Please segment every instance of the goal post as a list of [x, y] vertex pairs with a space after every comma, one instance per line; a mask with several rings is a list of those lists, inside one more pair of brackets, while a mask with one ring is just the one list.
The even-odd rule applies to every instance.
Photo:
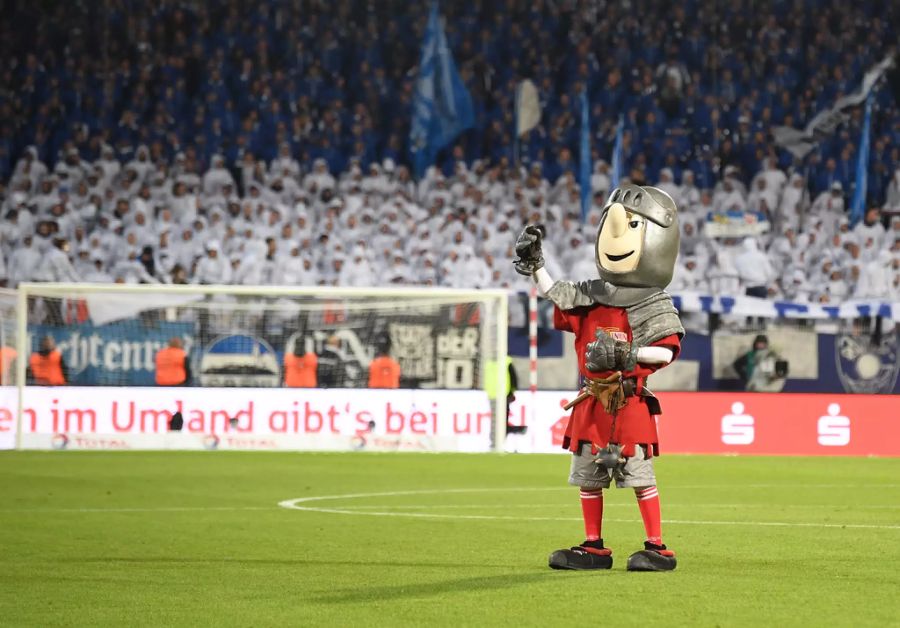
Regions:
[[[329, 381], [293, 397], [293, 422], [330, 423], [333, 432], [340, 431], [340, 419], [311, 408], [308, 400], [328, 387], [331, 409], [346, 401], [347, 412], [355, 411], [353, 432], [363, 431], [367, 416], [359, 400], [385, 399], [385, 412], [368, 422], [372, 430], [410, 438], [408, 443], [424, 441], [416, 435], [432, 436], [428, 448], [453, 449], [451, 442], [468, 442], [462, 450], [503, 450], [506, 428], [506, 381], [503, 377], [484, 378], [488, 365], [506, 365], [508, 323], [507, 291], [399, 287], [375, 288], [267, 286], [77, 284], [23, 283], [10, 296], [15, 314], [16, 385], [16, 445], [21, 448], [39, 419], [36, 404], [52, 424], [43, 431], [55, 433], [104, 422], [96, 410], [63, 408], [74, 387], [84, 396], [102, 397], [117, 386], [162, 399], [174, 394], [171, 388], [156, 387], [154, 358], [157, 352], [177, 337], [188, 356], [189, 387], [193, 395], [208, 393], [209, 399], [234, 397], [237, 389], [256, 389], [256, 407], [285, 393], [257, 389], [282, 389], [285, 385], [285, 356], [310, 354], [336, 356], [338, 365], [330, 371]], [[400, 388], [411, 392], [407, 415], [401, 421], [387, 392], [368, 389], [368, 367], [378, 353], [386, 353], [400, 364]], [[28, 358], [43, 342], [57, 345], [68, 373], [67, 386], [54, 389], [38, 386], [26, 372]], [[328, 442], [319, 435], [310, 447], [328, 449]], [[112, 406], [121, 424], [122, 404]], [[478, 430], [481, 446], [469, 437]], [[486, 378], [495, 390], [484, 390]], [[438, 416], [446, 405], [447, 418]], [[345, 440], [333, 440], [339, 449]], [[216, 427], [211, 420], [205, 431]]]

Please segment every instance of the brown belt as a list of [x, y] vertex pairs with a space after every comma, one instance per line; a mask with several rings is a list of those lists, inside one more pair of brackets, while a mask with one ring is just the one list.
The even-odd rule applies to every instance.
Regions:
[[564, 406], [564, 410], [568, 410], [589, 397], [593, 397], [599, 401], [607, 412], [613, 415], [625, 405], [626, 398], [636, 396], [638, 385], [637, 378], [622, 378], [622, 373], [618, 371], [606, 378], [587, 379], [584, 386], [577, 397]]

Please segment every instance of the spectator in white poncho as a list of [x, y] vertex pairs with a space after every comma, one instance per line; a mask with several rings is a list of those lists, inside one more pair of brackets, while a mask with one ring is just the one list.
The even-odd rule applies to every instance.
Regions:
[[874, 260], [865, 263], [862, 267], [853, 295], [856, 298], [886, 299], [891, 295], [893, 279], [891, 266], [892, 262], [892, 257], [890, 252], [882, 250]]
[[659, 180], [655, 187], [656, 187], [664, 191], [678, 203], [680, 199], [680, 186], [675, 183], [673, 171], [669, 168], [661, 168], [659, 175]]
[[366, 250], [361, 246], [356, 246], [352, 249], [349, 261], [343, 267], [337, 281], [338, 285], [350, 287], [369, 287], [377, 284], [377, 280], [376, 274], [371, 264], [366, 257]]
[[230, 262], [220, 255], [220, 244], [214, 240], [206, 244], [206, 255], [200, 258], [196, 266], [196, 270], [194, 274], [194, 279], [196, 283], [205, 284], [225, 284], [230, 283], [232, 274]]
[[806, 273], [801, 268], [795, 268], [782, 279], [782, 291], [785, 299], [795, 302], [802, 303], [808, 303], [811, 299], [813, 290], [807, 279]]
[[605, 160], [599, 159], [594, 165], [594, 171], [591, 177], [591, 188], [594, 193], [599, 194], [604, 198], [609, 195], [611, 181], [609, 175], [609, 165]]
[[230, 172], [225, 167], [225, 161], [223, 155], [215, 154], [211, 159], [211, 166], [202, 177], [202, 186], [203, 194], [209, 197], [221, 194], [223, 188], [227, 185], [234, 187], [234, 180]]
[[678, 259], [672, 281], [666, 289], [670, 292], [705, 292], [709, 290], [709, 285], [705, 275], [705, 271], [701, 268], [699, 259], [696, 256], [688, 255]]
[[726, 177], [722, 182], [720, 190], [716, 191], [712, 198], [715, 211], [721, 212], [734, 211], [743, 211], [747, 209], [747, 202], [745, 197], [741, 190], [737, 185], [734, 179], [730, 177]]
[[863, 220], [856, 224], [852, 231], [857, 237], [859, 242], [864, 246], [868, 240], [872, 239], [873, 245], [877, 248], [881, 248], [886, 232], [881, 222], [881, 213], [878, 207], [870, 207], [866, 212]]
[[774, 219], [774, 215], [778, 205], [779, 192], [771, 188], [768, 178], [763, 177], [757, 177], [748, 197], [748, 210], [756, 212], [760, 212], [766, 215], [770, 220]]
[[898, 166], [895, 171], [887, 188], [886, 193], [885, 209], [894, 212], [900, 212], [900, 166]]
[[850, 289], [844, 271], [837, 267], [832, 267], [828, 277], [824, 284], [829, 297], [829, 302], [840, 302], [846, 299], [849, 295]]
[[730, 296], [738, 296], [741, 292], [741, 280], [734, 260], [735, 254], [735, 246], [723, 245], [718, 245], [715, 249], [711, 265], [707, 274], [711, 291], [715, 294]]
[[42, 259], [39, 267], [38, 274], [42, 281], [46, 281], [60, 283], [78, 283], [81, 279], [75, 270], [69, 258], [69, 244], [67, 240], [60, 238], [53, 239], [53, 245], [46, 252]]
[[90, 283], [111, 283], [114, 279], [111, 274], [106, 271], [104, 264], [104, 259], [102, 255], [95, 254], [91, 256], [91, 268], [83, 274], [83, 281]]
[[682, 183], [679, 189], [678, 196], [676, 200], [678, 207], [690, 208], [698, 204], [701, 197], [700, 190], [696, 187], [694, 171], [688, 170], [684, 170], [682, 174]]
[[810, 214], [827, 220], [831, 220], [836, 223], [842, 217], [846, 217], [846, 209], [842, 183], [836, 181], [831, 184], [829, 189], [820, 193], [813, 202], [810, 208]]

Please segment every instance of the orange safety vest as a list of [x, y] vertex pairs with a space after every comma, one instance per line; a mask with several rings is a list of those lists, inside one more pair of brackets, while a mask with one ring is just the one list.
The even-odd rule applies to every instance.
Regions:
[[158, 351], [155, 358], [156, 366], [156, 384], [162, 386], [174, 386], [184, 384], [187, 378], [185, 367], [186, 354], [184, 350], [176, 347], [167, 347]]
[[298, 356], [287, 352], [284, 357], [285, 375], [284, 386], [291, 387], [314, 388], [317, 386], [317, 371], [318, 359], [315, 353], [308, 352], [301, 356]]
[[369, 388], [399, 388], [400, 372], [400, 366], [395, 360], [388, 356], [382, 356], [374, 359], [370, 364], [369, 371]]
[[57, 386], [67, 384], [61, 367], [62, 359], [62, 355], [59, 350], [54, 350], [45, 356], [35, 352], [30, 357], [30, 366], [34, 380], [39, 385], [44, 385]]
[[17, 356], [17, 352], [13, 347], [3, 346], [0, 349], [0, 384], [6, 385], [12, 383], [15, 376], [15, 373], [10, 372], [10, 366]]

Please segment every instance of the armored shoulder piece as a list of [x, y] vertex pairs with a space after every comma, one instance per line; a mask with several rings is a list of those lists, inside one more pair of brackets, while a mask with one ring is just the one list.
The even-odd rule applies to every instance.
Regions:
[[[562, 310], [569, 310], [579, 307], [594, 305], [596, 301], [593, 296], [593, 288], [592, 284], [601, 284], [604, 282], [597, 280], [591, 281], [574, 282], [566, 281], [556, 281], [547, 293], [546, 297]], [[598, 289], [602, 289], [601, 285]]]
[[647, 346], [667, 336], [675, 334], [682, 338], [685, 332], [680, 320], [678, 313], [673, 304], [670, 296], [665, 291], [659, 291], [651, 296], [626, 308], [628, 320], [632, 330], [634, 344], [640, 346]]

